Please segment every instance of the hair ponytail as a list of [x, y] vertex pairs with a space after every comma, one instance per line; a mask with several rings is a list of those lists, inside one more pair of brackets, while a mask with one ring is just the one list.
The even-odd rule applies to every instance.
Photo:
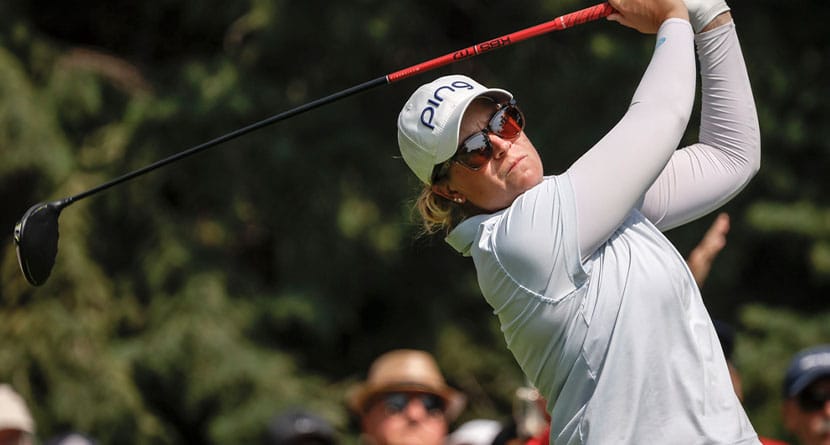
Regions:
[[447, 234], [457, 225], [466, 218], [474, 213], [470, 204], [458, 204], [440, 195], [433, 191], [431, 185], [425, 185], [416, 200], [414, 207], [420, 216], [422, 229], [420, 236], [431, 235], [441, 231]]

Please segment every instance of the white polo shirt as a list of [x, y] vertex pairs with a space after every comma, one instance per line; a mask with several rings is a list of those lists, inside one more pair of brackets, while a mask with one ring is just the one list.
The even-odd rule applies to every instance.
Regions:
[[682, 256], [655, 226], [634, 210], [616, 232], [581, 264], [577, 247], [576, 207], [568, 175], [546, 177], [543, 183], [520, 196], [511, 207], [495, 214], [476, 216], [461, 223], [446, 240], [462, 254], [473, 256], [482, 293], [499, 318], [507, 345], [528, 377], [547, 399], [552, 413], [551, 442], [558, 444], [758, 444], [758, 439], [734, 393], [719, 342], [699, 292]]

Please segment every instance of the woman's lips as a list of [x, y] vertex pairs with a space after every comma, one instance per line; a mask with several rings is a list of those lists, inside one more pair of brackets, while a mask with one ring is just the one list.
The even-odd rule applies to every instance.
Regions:
[[512, 162], [509, 167], [504, 176], [508, 176], [516, 166], [517, 165], [527, 157], [527, 155], [522, 155]]

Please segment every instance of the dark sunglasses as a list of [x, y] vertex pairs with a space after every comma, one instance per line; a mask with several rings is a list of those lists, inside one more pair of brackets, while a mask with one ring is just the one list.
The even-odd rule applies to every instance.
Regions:
[[506, 104], [500, 104], [498, 109], [489, 120], [487, 127], [465, 139], [459, 146], [455, 155], [444, 163], [436, 165], [433, 174], [433, 183], [447, 175], [451, 162], [456, 162], [472, 171], [479, 171], [492, 157], [493, 149], [488, 134], [492, 133], [503, 139], [511, 140], [519, 136], [525, 125], [525, 119], [523, 114], [516, 104], [516, 100], [512, 99]]
[[406, 409], [410, 402], [414, 399], [419, 401], [427, 412], [432, 415], [443, 414], [445, 409], [445, 403], [443, 399], [437, 395], [424, 393], [391, 392], [380, 397], [388, 414], [397, 414], [402, 412]]
[[823, 409], [830, 400], [830, 390], [824, 389], [825, 390], [810, 388], [808, 388], [802, 391], [797, 397], [798, 404], [803, 411], [815, 411]]

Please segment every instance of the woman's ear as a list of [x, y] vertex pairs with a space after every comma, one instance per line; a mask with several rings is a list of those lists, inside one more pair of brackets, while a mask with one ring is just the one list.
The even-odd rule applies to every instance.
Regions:
[[433, 184], [431, 188], [433, 192], [445, 198], [458, 204], [463, 204], [467, 199], [459, 192], [452, 190], [449, 186], [448, 181], [443, 181], [437, 184]]

